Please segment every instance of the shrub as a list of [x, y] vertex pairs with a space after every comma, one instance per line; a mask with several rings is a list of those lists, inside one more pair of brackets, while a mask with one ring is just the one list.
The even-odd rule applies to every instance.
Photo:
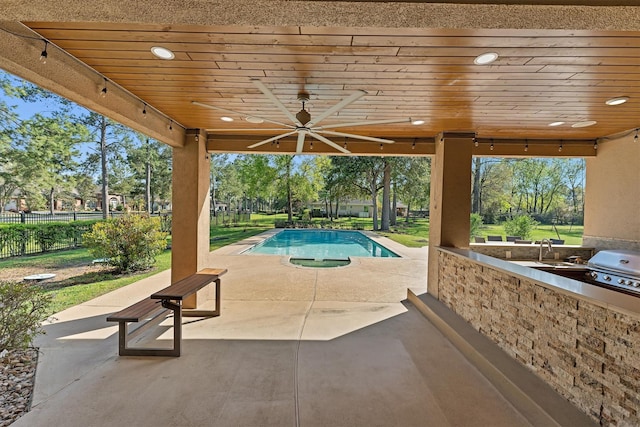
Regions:
[[483, 220], [482, 216], [476, 213], [472, 213], [470, 217], [470, 237], [478, 236], [479, 234], [480, 228], [481, 228], [483, 224]]
[[43, 293], [39, 287], [26, 283], [2, 282], [0, 284], [0, 351], [7, 349], [22, 349], [30, 346], [35, 336], [42, 332], [41, 322], [45, 320], [50, 314], [50, 308], [51, 296]]
[[155, 264], [155, 257], [167, 247], [167, 234], [161, 231], [160, 219], [139, 215], [126, 215], [118, 218], [111, 219], [95, 224], [91, 232], [83, 234], [83, 244], [88, 247], [91, 253], [96, 257], [108, 259], [108, 264], [114, 266], [120, 272], [128, 272], [148, 269]]
[[12, 256], [19, 255], [23, 255], [25, 250], [25, 243], [27, 236], [27, 232], [24, 224], [14, 224], [10, 225], [5, 225], [0, 227], [0, 252], [4, 252], [5, 250]]
[[515, 236], [519, 236], [523, 239], [529, 239], [532, 231], [534, 227], [538, 225], [538, 222], [534, 220], [534, 219], [527, 215], [519, 215], [510, 220], [506, 221], [503, 226], [507, 235]]

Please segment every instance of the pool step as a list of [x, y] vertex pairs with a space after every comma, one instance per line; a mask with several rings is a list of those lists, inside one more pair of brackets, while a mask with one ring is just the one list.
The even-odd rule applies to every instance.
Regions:
[[596, 426], [595, 422], [558, 393], [536, 375], [506, 353], [499, 346], [477, 331], [473, 327], [435, 298], [427, 294], [417, 295], [408, 289], [408, 300], [451, 341], [454, 345], [531, 424], [541, 426]]

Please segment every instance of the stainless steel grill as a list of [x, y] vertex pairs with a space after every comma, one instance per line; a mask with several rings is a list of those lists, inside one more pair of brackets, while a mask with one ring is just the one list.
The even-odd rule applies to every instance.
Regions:
[[620, 289], [640, 295], [640, 252], [629, 250], [603, 250], [594, 255], [587, 263], [588, 271], [587, 275], [593, 282], [609, 286]]

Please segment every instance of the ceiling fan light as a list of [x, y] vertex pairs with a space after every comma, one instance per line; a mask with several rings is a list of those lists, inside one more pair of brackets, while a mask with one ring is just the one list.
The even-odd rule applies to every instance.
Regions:
[[220, 119], [223, 121], [228, 122], [232, 122], [235, 120], [232, 118], [227, 116], [223, 116]]
[[412, 120], [412, 125], [421, 125], [425, 123], [425, 121], [423, 120], [414, 120], [413, 122]]
[[474, 64], [479, 65], [486, 65], [491, 63], [495, 61], [499, 56], [496, 52], [487, 52], [477, 56], [474, 60]]
[[563, 121], [557, 121], [555, 122], [549, 123], [548, 126], [551, 127], [561, 126], [562, 125], [566, 123]]
[[302, 125], [306, 125], [311, 119], [310, 113], [303, 109], [296, 114], [296, 118]]
[[175, 57], [174, 53], [170, 50], [166, 48], [158, 46], [154, 46], [150, 49], [153, 55], [160, 59], [169, 60], [171, 60], [175, 58]]
[[625, 96], [621, 96], [623, 97], [617, 97], [609, 99], [605, 102], [606, 105], [613, 106], [620, 105], [626, 103], [629, 99], [629, 97]]

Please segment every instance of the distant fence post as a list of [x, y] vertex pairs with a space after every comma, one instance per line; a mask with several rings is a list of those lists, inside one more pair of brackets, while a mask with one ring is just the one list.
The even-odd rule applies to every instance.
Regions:
[[26, 215], [24, 211], [21, 211], [20, 213], [21, 223], [26, 223]]

